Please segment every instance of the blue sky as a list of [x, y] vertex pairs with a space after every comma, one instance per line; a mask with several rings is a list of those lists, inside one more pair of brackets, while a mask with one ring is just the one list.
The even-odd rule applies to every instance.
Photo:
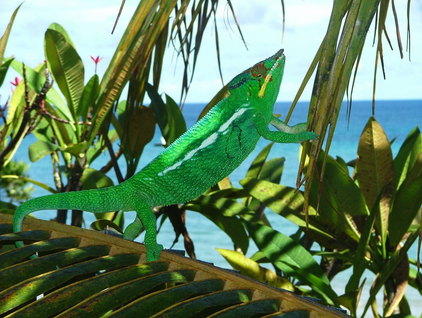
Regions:
[[[253, 0], [246, 1], [232, 0], [249, 49], [245, 49], [223, 0], [218, 13], [218, 20], [223, 72], [225, 82], [254, 63], [271, 55], [281, 47], [285, 49], [287, 61], [284, 79], [279, 97], [279, 101], [291, 101], [294, 96], [326, 30], [332, 2], [327, 0], [304, 0], [286, 1], [286, 30], [282, 44], [281, 26], [282, 14], [279, 0], [269, 0], [265, 1]], [[57, 22], [63, 25], [70, 35], [85, 64], [86, 78], [94, 73], [94, 65], [90, 58], [91, 55], [104, 57], [99, 66], [99, 73], [102, 74], [138, 2], [137, 0], [127, 0], [115, 34], [111, 36], [110, 32], [120, 5], [121, 0], [74, 0], [70, 1], [38, 0], [27, 0], [18, 13], [6, 51], [6, 56], [12, 55], [31, 66], [35, 66], [43, 60], [43, 39], [44, 33], [50, 23]], [[394, 51], [388, 49], [388, 44], [384, 41], [387, 81], [383, 80], [379, 71], [377, 86], [377, 99], [422, 99], [422, 1], [412, 1], [411, 6], [412, 47], [410, 63], [407, 56], [401, 61], [398, 52], [394, 25], [389, 15], [389, 34], [393, 41]], [[193, 83], [187, 99], [188, 102], [208, 102], [222, 86], [218, 72], [214, 45], [213, 22], [205, 35]], [[354, 92], [354, 99], [371, 100], [375, 50], [372, 46], [373, 27], [370, 38], [365, 47]], [[160, 89], [178, 100], [180, 92], [182, 64], [170, 48], [166, 56], [165, 70]], [[21, 1], [17, 0], [2, 0], [0, 4], [0, 33], [2, 34], [11, 14]], [[403, 41], [406, 37], [406, 1], [396, 1]], [[9, 82], [5, 82], [0, 92], [2, 96], [0, 102], [4, 102], [10, 94]], [[302, 100], [310, 100], [310, 85], [303, 95]], [[9, 73], [7, 79], [12, 81], [14, 74]]]

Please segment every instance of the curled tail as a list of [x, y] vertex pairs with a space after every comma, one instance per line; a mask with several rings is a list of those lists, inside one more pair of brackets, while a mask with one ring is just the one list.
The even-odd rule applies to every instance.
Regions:
[[71, 210], [80, 210], [92, 212], [109, 212], [119, 210], [129, 210], [125, 199], [128, 196], [121, 184], [116, 186], [98, 189], [86, 190], [53, 194], [32, 199], [23, 203], [14, 213], [13, 226], [14, 233], [22, 230], [22, 223], [25, 216], [33, 212], [43, 210], [56, 210], [60, 209]]

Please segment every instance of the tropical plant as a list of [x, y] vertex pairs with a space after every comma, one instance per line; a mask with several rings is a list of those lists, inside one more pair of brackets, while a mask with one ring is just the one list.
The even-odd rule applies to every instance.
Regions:
[[[160, 1], [142, 0], [139, 4], [101, 80], [96, 73], [85, 85], [84, 78], [84, 65], [69, 35], [59, 24], [53, 23], [46, 31], [44, 41], [46, 64], [40, 65], [36, 69], [26, 68], [18, 61], [6, 61], [25, 77], [25, 89], [21, 88], [19, 97], [29, 93], [34, 95], [44, 93], [45, 100], [41, 100], [30, 109], [36, 109], [41, 118], [32, 128], [38, 140], [29, 149], [30, 160], [35, 161], [47, 155], [51, 155], [56, 192], [72, 191], [94, 187], [111, 185], [112, 181], [104, 174], [113, 168], [120, 183], [135, 173], [143, 148], [153, 137], [156, 123], [155, 116], [168, 145], [186, 128], [178, 106], [169, 96], [165, 104], [156, 97], [150, 107], [145, 107], [143, 101], [147, 88], [150, 96], [157, 95], [163, 59], [168, 40], [178, 46], [185, 65], [182, 98], [185, 96], [192, 78], [188, 70], [189, 61], [193, 59], [194, 70], [203, 32], [208, 21], [216, 11], [218, 2], [208, 1], [198, 3], [187, 1]], [[105, 148], [111, 156], [110, 162], [98, 171], [89, 168], [92, 163]], [[82, 222], [82, 211], [73, 211], [71, 224], [80, 226]], [[126, 162], [126, 174], [124, 175], [116, 160], [123, 154]], [[174, 121], [182, 119], [180, 129], [175, 132], [169, 129]], [[119, 99], [125, 86], [128, 86], [127, 100], [119, 103]], [[66, 211], [60, 211], [57, 218], [58, 222], [66, 222]], [[60, 93], [51, 84], [48, 72], [57, 83]], [[120, 140], [118, 151], [113, 150], [113, 141]], [[148, 86], [149, 75], [152, 70], [152, 86]], [[19, 109], [24, 109], [22, 97], [19, 101]], [[172, 24], [170, 18], [172, 11], [176, 14]], [[107, 218], [115, 219], [118, 215], [114, 213]], [[39, 83], [45, 83], [45, 87], [41, 88]], [[44, 184], [44, 189], [53, 190]], [[192, 15], [186, 13], [190, 7]], [[198, 35], [192, 39], [195, 30]], [[15, 113], [9, 108], [8, 114]]]
[[[308, 214], [303, 213], [304, 193], [294, 188], [278, 184], [280, 163], [274, 165], [274, 159], [266, 162], [267, 152], [271, 145], [267, 146], [253, 162], [246, 177], [240, 182], [244, 189], [216, 190], [188, 204], [187, 208], [196, 210], [207, 215], [228, 234], [241, 254], [219, 251], [235, 268], [255, 278], [263, 276], [254, 261], [271, 263], [281, 276], [290, 280], [296, 289], [309, 295], [323, 299], [329, 304], [344, 305], [356, 317], [367, 269], [376, 275], [369, 293], [369, 298], [365, 300], [363, 316], [371, 306], [374, 316], [379, 316], [375, 296], [384, 288], [383, 316], [389, 316], [395, 312], [410, 316], [411, 310], [404, 294], [408, 285], [422, 293], [422, 279], [417, 260], [409, 258], [409, 250], [421, 234], [422, 174], [422, 137], [418, 128], [412, 130], [393, 159], [390, 144], [382, 128], [372, 116], [364, 128], [358, 147], [358, 159], [350, 163], [354, 168], [351, 175], [346, 162], [341, 158], [334, 158], [322, 152], [316, 162], [316, 172], [325, 167], [322, 183], [311, 189], [309, 210]], [[268, 222], [262, 207], [267, 208], [298, 226], [298, 232], [289, 237], [274, 229]], [[345, 287], [344, 294], [339, 296], [333, 291], [330, 282], [334, 277], [348, 268], [352, 268], [352, 273]], [[239, 261], [245, 258], [248, 236], [252, 239], [260, 250], [247, 261]], [[244, 198], [240, 203], [233, 198]], [[250, 204], [252, 197], [256, 204]], [[319, 264], [316, 257], [321, 257]]]
[[[302, 153], [298, 187], [304, 172], [306, 182], [304, 192], [279, 184], [283, 168], [284, 158], [268, 159], [272, 144], [264, 148], [254, 161], [241, 183], [244, 188], [234, 188], [228, 177], [200, 197], [183, 205], [155, 209], [162, 222], [169, 216], [177, 235], [183, 234], [188, 253], [194, 257], [193, 245], [184, 222], [186, 210], [198, 211], [219, 226], [232, 239], [236, 252], [221, 251], [225, 258], [244, 273], [302, 293], [322, 299], [328, 304], [347, 306], [356, 317], [365, 271], [369, 270], [377, 274], [365, 306], [365, 314], [371, 305], [374, 315], [379, 315], [374, 298], [383, 287], [385, 292], [384, 317], [396, 312], [410, 315], [410, 307], [404, 295], [407, 284], [420, 291], [422, 283], [416, 260], [409, 259], [408, 250], [420, 233], [420, 220], [413, 224], [421, 205], [421, 139], [419, 130], [415, 129], [406, 140], [397, 156], [393, 160], [386, 136], [373, 118], [368, 121], [358, 148], [358, 158], [353, 175], [342, 158], [333, 159], [328, 153], [340, 108], [348, 88], [352, 91], [360, 58], [369, 27], [375, 18], [377, 31], [376, 66], [382, 55], [382, 37], [390, 2], [377, 0], [334, 0], [328, 29], [287, 116], [288, 120], [311, 75], [316, 72], [308, 119], [310, 128], [320, 135], [318, 142], [305, 146]], [[187, 66], [190, 62], [194, 70], [204, 30], [209, 20], [216, 12], [218, 1], [167, 1], [141, 0], [102, 78], [96, 74], [85, 83], [83, 64], [67, 32], [59, 24], [52, 24], [45, 33], [45, 54], [47, 62], [32, 69], [12, 59], [1, 59], [0, 80], [3, 80], [9, 65], [22, 74], [23, 82], [17, 86], [8, 111], [8, 118], [0, 129], [0, 141], [10, 145], [1, 149], [0, 157], [9, 161], [23, 137], [32, 130], [38, 139], [30, 148], [31, 161], [46, 155], [51, 155], [56, 188], [49, 191], [68, 191], [109, 185], [113, 182], [104, 174], [114, 168], [118, 183], [131, 176], [136, 170], [144, 147], [151, 139], [157, 122], [167, 146], [187, 128], [178, 104], [168, 96], [163, 100], [158, 93], [164, 53], [169, 41], [176, 47], [185, 65], [180, 101], [184, 100], [192, 77]], [[297, 233], [289, 237], [272, 227], [266, 216], [266, 207], [299, 226]], [[348, 268], [354, 269], [343, 295], [338, 295], [331, 286], [331, 279]], [[94, 224], [97, 229], [110, 225], [121, 231], [123, 219], [117, 212], [106, 216], [113, 222], [99, 221]], [[89, 165], [106, 149], [110, 155], [110, 161], [100, 170], [92, 170]], [[250, 260], [246, 258], [251, 238], [260, 250]], [[16, 10], [0, 42], [1, 58]], [[78, 225], [82, 222], [81, 212], [75, 212], [72, 223]], [[265, 262], [273, 264], [275, 274], [258, 265]], [[117, 160], [124, 157], [126, 165], [126, 174]], [[146, 93], [151, 98], [150, 106], [144, 106]], [[124, 87], [128, 87], [126, 99], [121, 101]], [[214, 105], [213, 101], [204, 108], [203, 114]], [[33, 117], [21, 122], [22, 114]], [[50, 72], [59, 90], [50, 82]], [[396, 16], [394, 2], [391, 2], [392, 13]], [[326, 152], [320, 150], [326, 140]], [[232, 11], [231, 1], [226, 1]], [[152, 85], [148, 84], [151, 73]]]

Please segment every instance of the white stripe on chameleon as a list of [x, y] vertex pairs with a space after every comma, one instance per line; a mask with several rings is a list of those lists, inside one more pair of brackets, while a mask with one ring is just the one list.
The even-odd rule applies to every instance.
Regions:
[[176, 169], [180, 166], [186, 161], [190, 159], [199, 151], [207, 147], [212, 144], [217, 140], [218, 134], [222, 132], [223, 134], [227, 133], [230, 125], [233, 121], [244, 113], [248, 109], [244, 108], [247, 104], [244, 104], [240, 110], [234, 114], [219, 128], [217, 132], [214, 133], [204, 140], [202, 142], [198, 148], [194, 149], [187, 153], [183, 159], [179, 161], [168, 167], [158, 174], [158, 176], [162, 176], [168, 172]]
[[240, 106], [243, 107], [237, 112], [232, 115], [218, 130], [218, 132], [222, 132], [227, 130], [230, 125], [234, 120], [240, 116], [247, 110], [245, 107], [248, 104], [244, 104]]
[[181, 165], [186, 161], [190, 159], [200, 150], [210, 145], [217, 140], [218, 134], [214, 133], [204, 140], [198, 148], [192, 150], [188, 153], [187, 153], [183, 159], [175, 163], [158, 174], [158, 176], [162, 176], [166, 173], [177, 168]]

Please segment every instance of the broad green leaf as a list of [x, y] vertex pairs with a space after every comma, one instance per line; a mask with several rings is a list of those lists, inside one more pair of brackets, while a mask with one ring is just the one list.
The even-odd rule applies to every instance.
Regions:
[[247, 172], [245, 177], [254, 178], [258, 179], [259, 176], [267, 159], [270, 152], [274, 144], [275, 143], [271, 142], [261, 150], [254, 160], [252, 162]]
[[242, 223], [238, 218], [234, 217], [230, 217], [223, 215], [228, 211], [225, 209], [220, 209], [213, 205], [209, 205], [193, 204], [189, 203], [185, 208], [192, 211], [196, 211], [200, 213], [209, 219], [227, 234], [231, 239], [235, 246], [241, 249], [246, 254], [249, 244], [249, 239], [244, 227]]
[[417, 158], [422, 151], [422, 142], [421, 133], [418, 127], [415, 127], [409, 134], [401, 146], [399, 151], [397, 155], [394, 159], [395, 183], [396, 189], [398, 189], [408, 175], [410, 171], [414, 165]]
[[86, 168], [83, 172], [81, 180], [82, 182], [82, 186], [84, 190], [91, 189], [95, 189], [112, 186], [114, 185], [113, 181], [106, 175], [99, 171], [95, 169], [91, 168]]
[[94, 108], [99, 91], [99, 80], [98, 75], [94, 74], [85, 86], [83, 91], [82, 94], [76, 114], [78, 119], [81, 117], [83, 122], [86, 122], [90, 107]]
[[22, 81], [15, 89], [11, 98], [7, 113], [6, 119], [6, 123], [12, 125], [14, 129], [15, 128], [19, 127], [19, 123], [21, 122], [23, 116], [23, 112], [25, 105], [25, 89], [24, 84]]
[[[192, 206], [199, 206], [203, 209], [210, 209], [224, 216], [230, 217], [239, 216], [244, 216], [253, 214], [254, 212], [238, 202], [237, 200], [224, 197], [215, 196], [211, 195], [203, 195], [193, 200], [186, 204], [186, 208], [190, 208]], [[223, 189], [224, 193], [227, 193]]]
[[389, 223], [389, 232], [390, 244], [393, 249], [395, 249], [402, 239], [405, 234], [410, 231], [410, 227], [421, 207], [422, 203], [422, 153], [420, 153], [413, 167], [409, 172], [407, 178], [402, 183], [399, 189], [396, 193], [391, 211]]
[[242, 253], [226, 249], [218, 248], [216, 249], [235, 270], [239, 270], [241, 274], [276, 287], [281, 288], [288, 290], [293, 291], [295, 290], [295, 286], [288, 280], [282, 277], [278, 276], [275, 272], [261, 266], [257, 263], [244, 255]]
[[67, 146], [62, 150], [65, 152], [67, 152], [75, 156], [77, 156], [81, 155], [84, 151], [88, 149], [89, 147], [88, 143], [86, 141], [82, 141], [82, 142], [76, 144], [72, 144]]
[[[14, 20], [22, 4], [20, 4], [14, 11], [12, 15], [6, 28], [4, 33], [0, 39], [0, 63], [2, 62], [8, 39], [10, 35], [11, 30], [14, 22]], [[0, 84], [1, 86], [1, 82]]]
[[[3, 83], [10, 65], [14, 59], [15, 58], [8, 58], [10, 59], [5, 59], [0, 65], [0, 87]], [[0, 61], [1, 63], [1, 59]]]
[[127, 108], [125, 113], [118, 117], [122, 128], [120, 131], [124, 135], [120, 136], [121, 143], [121, 147], [127, 163], [127, 176], [130, 177], [136, 172], [137, 165], [145, 145], [151, 141], [154, 135], [155, 129], [155, 118], [153, 110], [151, 108], [142, 106], [131, 108]]
[[384, 131], [375, 118], [371, 117], [368, 121], [361, 135], [358, 150], [358, 158], [356, 168], [357, 179], [361, 190], [366, 200], [367, 205], [369, 209], [373, 208], [378, 196], [380, 196], [379, 205], [379, 215], [376, 221], [376, 227], [379, 234], [381, 235], [384, 253], [385, 255], [385, 244], [387, 233], [388, 221], [391, 205], [391, 200], [394, 189], [393, 185], [394, 179], [393, 159], [389, 141]]
[[[355, 224], [365, 216], [369, 215], [365, 200], [360, 190], [353, 180], [349, 175], [347, 167], [340, 159], [336, 160], [322, 151], [317, 162], [319, 169], [322, 169], [325, 160], [325, 165], [323, 179], [320, 183], [314, 182], [311, 187], [310, 200], [311, 205], [318, 208], [318, 212], [321, 222], [327, 226], [331, 234], [335, 235], [338, 239], [344, 240], [343, 233], [347, 234], [348, 238], [355, 242], [359, 242], [359, 232], [358, 228], [363, 224]], [[357, 220], [355, 223], [354, 218]]]
[[[240, 181], [240, 183], [249, 193], [251, 195], [269, 208], [274, 212], [294, 223], [299, 226], [304, 228], [308, 227], [309, 231], [315, 231], [315, 233], [330, 240], [335, 240], [334, 236], [326, 231], [318, 222], [318, 219], [314, 218], [309, 218], [309, 225], [306, 224], [305, 217], [302, 213], [304, 201], [303, 194], [294, 188], [277, 184], [268, 181], [245, 178]], [[316, 212], [312, 208], [309, 215], [311, 216], [315, 216]]]
[[65, 97], [73, 117], [73, 121], [77, 121], [76, 114], [80, 98], [84, 88], [84, 67], [80, 57], [71, 43], [69, 43], [64, 35], [57, 31], [49, 28], [45, 34], [45, 55], [51, 71], [61, 91]]
[[282, 174], [284, 169], [285, 158], [283, 157], [279, 157], [281, 158], [275, 158], [271, 159], [266, 162], [265, 163], [261, 172], [259, 179], [269, 181], [273, 183], [280, 183]]
[[57, 145], [47, 142], [48, 141], [37, 140], [37, 141], [30, 145], [29, 148], [29, 157], [31, 161], [31, 162], [35, 162], [47, 155], [59, 150], [60, 149]]
[[288, 275], [296, 278], [307, 284], [329, 304], [334, 304], [334, 300], [337, 296], [331, 287], [329, 281], [318, 264], [310, 253], [301, 245], [287, 236], [265, 225], [256, 223], [247, 223], [248, 231], [257, 246], [270, 261], [277, 267]]
[[166, 95], [166, 104], [164, 102], [154, 88], [154, 87], [148, 84], [146, 87], [149, 96], [151, 100], [151, 106], [154, 111], [156, 115], [157, 122], [160, 128], [162, 135], [166, 142], [166, 146], [170, 145], [173, 141], [183, 134], [186, 130], [186, 124], [183, 116], [178, 106], [170, 96]]
[[72, 47], [76, 49], [76, 48], [69, 35], [65, 29], [64, 28], [64, 27], [57, 23], [53, 23], [49, 25], [48, 29], [50, 29], [56, 31], [62, 35], [65, 39]]
[[[73, 119], [68, 107], [63, 100], [61, 96], [53, 86], [48, 91], [46, 97], [46, 101], [55, 106], [60, 113], [66, 120], [72, 121]], [[47, 78], [41, 73], [25, 65], [27, 82], [28, 86], [37, 93], [40, 93], [43, 86]], [[23, 63], [16, 60], [13, 60], [11, 64], [12, 68], [17, 72], [22, 75], [23, 73]]]

